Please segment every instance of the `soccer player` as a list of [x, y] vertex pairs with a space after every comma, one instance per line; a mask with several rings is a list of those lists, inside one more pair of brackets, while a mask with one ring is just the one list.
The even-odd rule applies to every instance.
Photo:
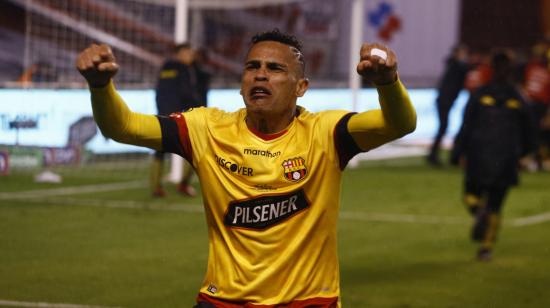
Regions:
[[90, 86], [94, 116], [103, 133], [118, 141], [180, 154], [192, 163], [200, 179], [208, 228], [209, 254], [206, 276], [197, 298], [197, 307], [340, 307], [339, 271], [336, 238], [342, 170], [355, 154], [372, 149], [413, 131], [416, 125], [416, 113], [397, 74], [397, 58], [392, 50], [380, 44], [363, 44], [356, 72], [377, 86], [381, 109], [357, 113], [335, 110], [312, 113], [297, 105], [297, 98], [304, 95], [309, 84], [305, 74], [305, 63], [300, 44], [295, 37], [274, 30], [255, 35], [245, 60], [240, 91], [246, 107], [235, 112], [227, 112], [213, 108], [199, 108], [165, 117], [140, 114], [130, 111], [116, 91], [112, 79], [119, 68], [109, 47], [105, 45], [92, 45], [78, 56], [77, 67]]
[[[160, 71], [156, 88], [156, 104], [159, 115], [167, 116], [175, 112], [179, 112], [198, 107], [206, 106], [206, 100], [207, 84], [208, 80], [199, 77], [205, 75], [195, 61], [195, 52], [189, 43], [184, 43], [174, 46], [173, 55], [163, 65]], [[152, 165], [150, 181], [153, 196], [158, 197], [163, 197], [165, 192], [162, 186], [162, 174], [165, 152], [161, 151], [155, 151]], [[195, 189], [190, 183], [193, 172], [191, 165], [185, 160], [183, 176], [178, 186], [178, 190], [183, 194], [192, 197], [196, 195]]]
[[493, 76], [490, 83], [474, 92], [468, 101], [461, 129], [455, 140], [455, 144], [451, 156], [452, 163], [458, 164], [461, 159], [465, 161], [464, 190], [464, 203], [474, 217], [474, 222], [471, 234], [472, 240], [482, 242], [476, 255], [479, 261], [489, 261], [492, 256], [492, 251], [497, 235], [500, 222], [500, 215], [505, 198], [510, 187], [518, 184], [518, 167], [520, 158], [530, 153], [534, 148], [532, 120], [527, 106], [522, 96], [516, 88], [512, 81], [512, 60], [505, 52], [498, 52], [493, 56], [492, 65]]

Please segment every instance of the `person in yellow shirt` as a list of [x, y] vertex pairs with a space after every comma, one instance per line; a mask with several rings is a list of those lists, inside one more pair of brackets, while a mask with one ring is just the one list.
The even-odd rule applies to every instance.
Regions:
[[361, 49], [357, 72], [377, 87], [381, 108], [358, 113], [341, 110], [334, 110], [312, 113], [297, 105], [297, 98], [305, 94], [309, 85], [305, 72], [305, 62], [299, 41], [295, 37], [274, 30], [254, 35], [244, 65], [240, 92], [246, 107], [232, 113], [213, 108], [199, 108], [167, 117], [140, 114], [130, 111], [116, 91], [112, 79], [119, 69], [111, 49], [106, 45], [92, 45], [79, 54], [76, 66], [90, 86], [94, 116], [103, 134], [117, 141], [179, 154], [193, 165], [201, 183], [209, 240], [209, 255], [206, 275], [196, 300], [199, 307], [341, 307], [336, 235], [342, 172], [350, 159], [359, 152], [364, 152], [412, 132], [416, 126], [416, 115], [407, 93], [397, 74], [397, 56], [385, 45], [364, 43]]

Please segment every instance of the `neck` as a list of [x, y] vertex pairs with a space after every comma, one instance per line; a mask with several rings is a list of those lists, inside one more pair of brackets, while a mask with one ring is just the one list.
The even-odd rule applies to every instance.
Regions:
[[263, 134], [275, 134], [280, 132], [286, 129], [293, 120], [296, 114], [295, 110], [291, 110], [280, 117], [275, 117], [272, 115], [268, 116], [264, 115], [260, 115], [252, 113], [248, 113], [245, 120], [247, 125], [250, 129], [254, 130]]

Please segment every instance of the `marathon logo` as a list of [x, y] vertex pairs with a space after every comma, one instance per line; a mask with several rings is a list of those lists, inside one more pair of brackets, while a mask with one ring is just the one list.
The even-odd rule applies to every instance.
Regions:
[[253, 169], [248, 167], [242, 166], [240, 166], [237, 164], [221, 157], [215, 155], [215, 159], [219, 166], [227, 170], [232, 173], [235, 173], [246, 176], [253, 176]]
[[309, 203], [302, 188], [297, 191], [282, 195], [276, 195], [266, 196], [240, 201], [231, 202], [224, 218], [224, 224], [229, 227], [239, 227], [251, 229], [262, 230], [277, 224], [287, 219], [305, 209], [309, 207]]
[[247, 148], [245, 149], [244, 150], [244, 154], [247, 155], [262, 156], [270, 158], [275, 158], [281, 155], [281, 153], [280, 151], [274, 152], [272, 152], [268, 150], [264, 150], [252, 149]]

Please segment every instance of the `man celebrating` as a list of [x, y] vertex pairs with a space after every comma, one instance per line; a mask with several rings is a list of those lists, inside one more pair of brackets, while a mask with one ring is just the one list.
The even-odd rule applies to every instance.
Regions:
[[311, 113], [296, 104], [297, 98], [303, 96], [308, 88], [308, 81], [305, 77], [305, 64], [300, 43], [293, 37], [275, 30], [253, 36], [244, 66], [241, 89], [246, 108], [233, 112], [227, 112], [212, 108], [199, 108], [165, 117], [139, 114], [131, 112], [117, 93], [111, 80], [118, 70], [114, 55], [107, 45], [92, 45], [79, 55], [76, 66], [89, 83], [95, 119], [104, 134], [118, 141], [179, 154], [189, 161], [196, 170], [201, 183], [209, 237], [209, 253], [207, 273], [197, 299], [197, 307], [340, 307], [339, 275], [336, 236], [342, 171], [354, 154], [369, 150], [413, 131], [416, 125], [416, 116], [407, 94], [397, 75], [397, 59], [393, 51], [379, 44], [363, 44], [357, 70], [360, 75], [377, 86], [381, 109], [356, 114], [345, 111], [327, 111]]

